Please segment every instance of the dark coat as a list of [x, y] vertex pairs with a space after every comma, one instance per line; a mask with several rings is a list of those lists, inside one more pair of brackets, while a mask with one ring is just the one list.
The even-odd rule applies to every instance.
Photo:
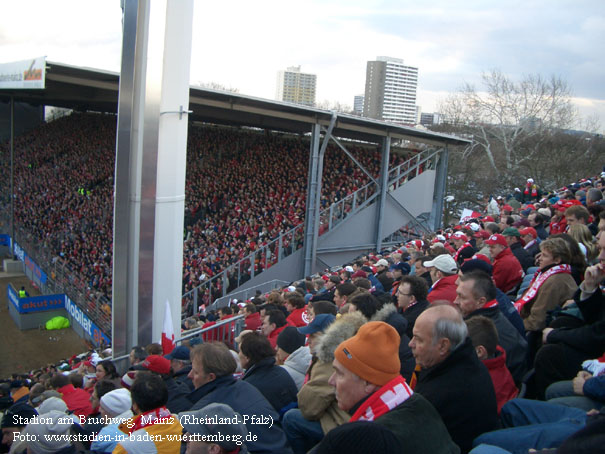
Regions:
[[292, 403], [297, 401], [297, 396], [298, 390], [290, 374], [283, 368], [276, 365], [274, 357], [270, 357], [257, 362], [248, 369], [241, 379], [253, 385], [258, 389], [274, 408], [278, 413], [285, 407]]
[[435, 408], [441, 417], [453, 440], [461, 449], [464, 454], [471, 449], [473, 440], [479, 435], [497, 428], [498, 422], [496, 395], [491, 378], [487, 369], [479, 360], [471, 341], [468, 337], [462, 345], [453, 351], [444, 361], [419, 372], [415, 391], [425, 397]]
[[190, 365], [184, 367], [184, 368], [173, 374], [173, 378], [177, 381], [183, 383], [189, 388], [189, 392], [193, 391], [194, 390], [194, 386], [191, 379], [187, 376], [193, 367]]
[[[423, 311], [429, 307], [429, 302], [426, 300], [423, 301], [419, 301], [414, 305], [408, 308], [402, 312], [402, 316], [407, 320], [408, 324], [406, 331], [406, 335], [410, 338], [414, 336], [412, 331], [417, 318]], [[522, 321], [521, 322], [521, 326], [523, 326]]]
[[246, 441], [246, 445], [250, 453], [280, 453], [291, 454], [286, 437], [279, 423], [279, 415], [258, 389], [249, 383], [236, 379], [230, 374], [216, 379], [198, 388], [183, 399], [179, 401], [180, 406], [175, 412], [200, 409], [212, 403], [222, 403], [228, 405], [245, 418], [255, 416], [269, 417], [273, 424], [255, 424], [256, 420], [246, 419], [245, 423], [249, 432], [257, 436], [256, 441]]
[[522, 318], [519, 313], [515, 308], [513, 303], [507, 295], [499, 289], [496, 288], [496, 298], [498, 306], [502, 313], [508, 320], [517, 330], [525, 340], [525, 329]]
[[555, 329], [548, 334], [547, 343], [552, 344], [562, 344], [567, 347], [583, 353], [587, 359], [599, 358], [605, 350], [605, 296], [601, 290], [597, 289], [590, 297], [583, 301], [580, 301], [581, 292], [579, 288], [573, 296], [581, 312], [585, 322], [585, 325], [575, 328], [566, 328]]
[[512, 325], [501, 312], [497, 306], [490, 308], [482, 308], [477, 310], [470, 314], [467, 318], [477, 315], [485, 316], [493, 321], [497, 329], [499, 341], [498, 344], [506, 351], [506, 365], [516, 383], [520, 383], [526, 371], [527, 342]]
[[391, 289], [394, 282], [394, 279], [387, 276], [387, 271], [386, 269], [381, 272], [377, 273], [375, 276], [377, 279], [382, 285], [385, 292], [387, 292]]
[[534, 227], [534, 228], [536, 231], [540, 240], [544, 240], [548, 238], [549, 234], [544, 227], [544, 225], [543, 224], [539, 224], [535, 226]]
[[534, 266], [534, 258], [530, 255], [528, 251], [524, 249], [523, 245], [519, 242], [510, 245], [510, 248], [514, 255], [522, 266], [524, 272], [526, 272], [528, 268]]
[[460, 453], [459, 449], [452, 440], [441, 418], [433, 406], [420, 394], [414, 393], [411, 397], [392, 410], [376, 419], [375, 422], [388, 428], [400, 439], [405, 447], [405, 453], [414, 454], [414, 453], [449, 454]]
[[189, 394], [191, 390], [187, 385], [171, 377], [169, 378], [165, 378], [164, 381], [167, 387], [168, 393], [168, 400], [166, 406], [170, 411], [174, 413], [173, 406], [178, 404], [179, 399]]

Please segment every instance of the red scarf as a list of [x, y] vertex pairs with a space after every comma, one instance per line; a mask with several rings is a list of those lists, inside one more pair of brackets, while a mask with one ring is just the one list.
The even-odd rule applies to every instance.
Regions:
[[136, 416], [132, 422], [134, 423], [132, 428], [129, 428], [129, 435], [137, 430], [159, 423], [161, 424], [166, 422], [166, 418], [170, 418], [172, 415], [170, 411], [164, 406], [149, 411]]
[[494, 299], [493, 300], [486, 302], [482, 309], [486, 309], [496, 307], [497, 305], [497, 301], [498, 300]]
[[570, 265], [565, 264], [561, 264], [551, 268], [544, 272], [537, 271], [532, 280], [528, 289], [518, 301], [513, 304], [519, 313], [524, 306], [535, 298], [540, 288], [550, 276], [561, 273], [571, 274], [571, 269]]
[[398, 406], [410, 397], [413, 393], [412, 389], [408, 386], [403, 377], [399, 375], [384, 385], [364, 402], [353, 415], [349, 422], [359, 421], [373, 421]]
[[465, 242], [457, 251], [454, 257], [454, 259], [457, 263], [458, 261], [458, 257], [459, 255], [462, 251], [464, 249], [467, 247], [472, 247], [472, 243], [471, 245], [470, 242]]
[[537, 197], [537, 187], [534, 183], [534, 185], [528, 184], [525, 189], [524, 192], [525, 195], [529, 195], [531, 188], [531, 193], [532, 197]]

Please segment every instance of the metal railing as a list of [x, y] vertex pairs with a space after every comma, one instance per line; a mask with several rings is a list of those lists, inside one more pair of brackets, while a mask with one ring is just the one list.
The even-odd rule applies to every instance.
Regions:
[[276, 279], [247, 288], [243, 290], [232, 292], [214, 301], [211, 305], [207, 307], [207, 310], [213, 310], [228, 305], [230, 301], [236, 299], [239, 301], [245, 301], [255, 295], [258, 290], [262, 293], [267, 293], [273, 290], [285, 286], [291, 282], [287, 281]]
[[393, 191], [410, 180], [429, 169], [433, 170], [436, 168], [437, 160], [437, 156], [441, 150], [435, 149], [428, 149], [421, 152], [399, 165], [395, 167], [388, 172], [388, 179], [389, 191]]

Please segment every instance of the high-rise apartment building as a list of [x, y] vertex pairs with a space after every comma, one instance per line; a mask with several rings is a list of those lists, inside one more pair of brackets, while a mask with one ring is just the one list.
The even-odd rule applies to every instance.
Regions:
[[402, 59], [378, 56], [376, 61], [367, 61], [365, 94], [363, 116], [401, 124], [413, 124], [417, 123], [416, 104], [416, 96], [418, 80], [418, 68], [404, 65]]
[[355, 114], [357, 115], [361, 115], [363, 114], [364, 96], [365, 95], [358, 95], [354, 96], [354, 104], [353, 109]]
[[310, 106], [315, 106], [316, 86], [316, 74], [301, 73], [299, 65], [295, 67], [289, 67], [285, 70], [278, 71], [276, 93], [276, 99], [280, 101], [290, 102]]

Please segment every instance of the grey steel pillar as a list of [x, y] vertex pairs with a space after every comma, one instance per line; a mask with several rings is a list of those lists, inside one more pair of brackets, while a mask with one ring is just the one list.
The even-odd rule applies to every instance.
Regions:
[[114, 214], [114, 231], [113, 340], [114, 356], [127, 353], [133, 345], [159, 341], [164, 317], [165, 301], [169, 302], [173, 320], [174, 333], [180, 333], [185, 162], [186, 157], [187, 119], [193, 7], [193, 0], [124, 0], [122, 68], [119, 99]]
[[435, 179], [435, 187], [434, 192], [433, 207], [429, 221], [435, 231], [441, 227], [443, 216], [443, 212], [444, 198], [446, 193], [447, 181], [447, 176], [449, 153], [446, 145], [440, 154]]
[[314, 235], [315, 217], [315, 208], [317, 185], [317, 172], [319, 157], [319, 146], [321, 127], [319, 124], [314, 124], [312, 128], [312, 132], [310, 152], [308, 183], [307, 198], [305, 220], [304, 262], [304, 273], [306, 277], [312, 274], [313, 260], [312, 256], [314, 245], [316, 238]]
[[11, 95], [10, 100], [10, 211], [11, 238], [10, 241], [11, 259], [15, 259], [15, 235], [14, 202], [14, 96]]
[[380, 184], [379, 188], [380, 192], [378, 202], [378, 207], [376, 225], [376, 251], [379, 253], [382, 247], [383, 231], [383, 227], [385, 212], [385, 205], [388, 187], [388, 172], [391, 138], [388, 136], [383, 139], [381, 149], [381, 171], [379, 180]]

